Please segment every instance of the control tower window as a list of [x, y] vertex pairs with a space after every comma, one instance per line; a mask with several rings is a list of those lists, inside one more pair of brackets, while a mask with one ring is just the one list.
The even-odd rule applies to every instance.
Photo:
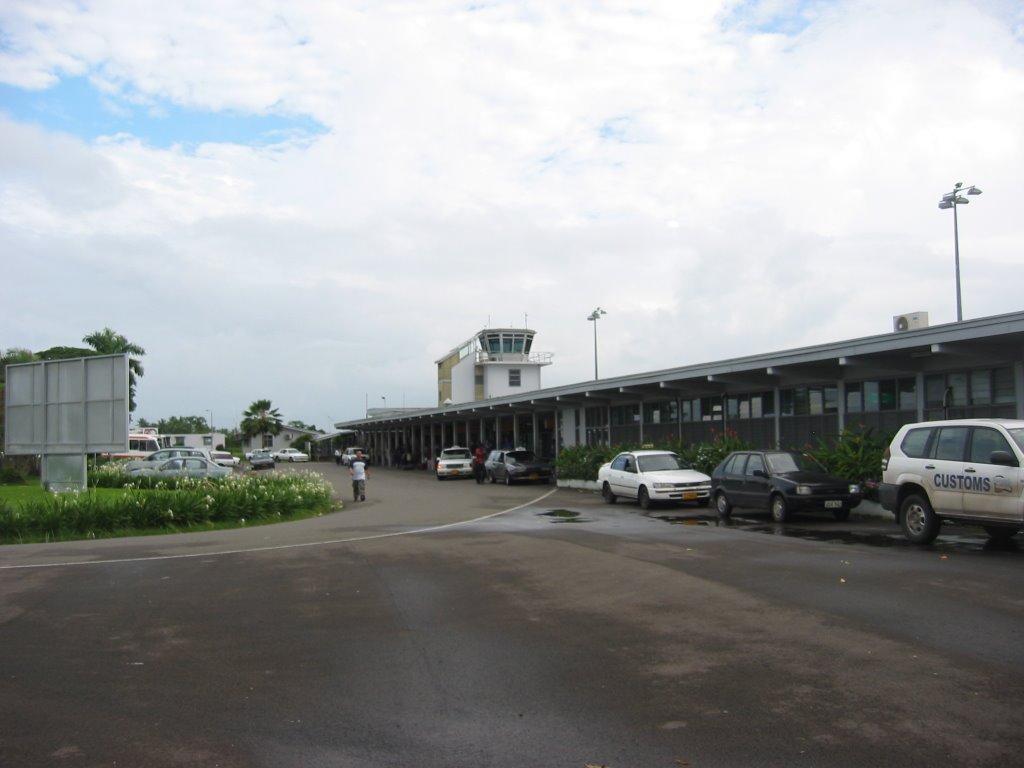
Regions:
[[509, 369], [509, 387], [521, 387], [521, 369]]

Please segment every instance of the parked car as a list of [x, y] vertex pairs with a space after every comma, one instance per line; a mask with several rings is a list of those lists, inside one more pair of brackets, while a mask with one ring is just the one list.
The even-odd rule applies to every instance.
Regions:
[[201, 449], [182, 447], [174, 447], [157, 450], [151, 453], [142, 459], [134, 459], [127, 462], [125, 466], [126, 471], [129, 471], [148, 467], [151, 468], [159, 466], [168, 460], [174, 458], [192, 456], [204, 458], [209, 458], [205, 451]]
[[239, 458], [227, 451], [210, 451], [210, 458], [219, 465], [233, 468], [239, 464], [240, 462]]
[[357, 452], [361, 452], [363, 456], [363, 460], [369, 465], [369, 453], [361, 447], [357, 446], [350, 446], [345, 448], [342, 453], [341, 460], [342, 465], [347, 466], [351, 466], [351, 461]]
[[226, 467], [221, 466], [205, 458], [197, 456], [186, 456], [169, 459], [156, 466], [145, 466], [127, 470], [128, 474], [132, 476], [153, 477], [224, 477], [230, 475], [232, 470]]
[[275, 463], [270, 449], [256, 449], [249, 454], [249, 459], [251, 470], [270, 469], [274, 469]]
[[457, 446], [443, 449], [436, 463], [435, 473], [438, 480], [454, 477], [473, 477], [473, 456], [469, 449]]
[[620, 498], [636, 499], [642, 508], [649, 509], [655, 502], [693, 502], [700, 506], [707, 506], [710, 500], [711, 480], [708, 476], [692, 468], [673, 452], [654, 450], [638, 450], [618, 454], [613, 460], [598, 469], [598, 481], [606, 503], [613, 504]]
[[492, 450], [485, 461], [485, 473], [490, 482], [504, 482], [507, 486], [517, 482], [539, 482], [550, 483], [554, 475], [554, 469], [550, 462], [539, 458], [531, 451], [520, 448], [512, 450]]
[[283, 462], [302, 462], [309, 461], [309, 455], [295, 448], [284, 448], [272, 454], [273, 460]]
[[731, 452], [712, 472], [712, 492], [719, 515], [725, 518], [729, 517], [734, 506], [770, 511], [773, 521], [784, 522], [793, 511], [830, 511], [836, 520], [842, 521], [848, 518], [852, 509], [859, 505], [862, 499], [862, 490], [857, 483], [832, 475], [810, 455], [798, 452], [775, 450], [753, 450]]
[[938, 536], [944, 519], [981, 525], [992, 541], [1010, 540], [1024, 525], [1024, 421], [1000, 419], [962, 419], [907, 424], [899, 430], [883, 454], [881, 483], [879, 490], [881, 507], [894, 512], [907, 540], [917, 544], [928, 544]]

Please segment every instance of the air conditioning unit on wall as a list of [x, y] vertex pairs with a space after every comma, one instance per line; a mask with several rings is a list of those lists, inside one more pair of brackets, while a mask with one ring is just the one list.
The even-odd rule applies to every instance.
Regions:
[[912, 312], [899, 315], [893, 316], [893, 328], [894, 332], [899, 332], [928, 327], [928, 312]]

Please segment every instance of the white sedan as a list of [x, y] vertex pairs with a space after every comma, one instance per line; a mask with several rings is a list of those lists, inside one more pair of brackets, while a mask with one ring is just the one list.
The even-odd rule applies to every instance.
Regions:
[[436, 476], [439, 481], [449, 477], [473, 477], [473, 457], [469, 449], [456, 446], [443, 449], [436, 463]]
[[638, 500], [642, 508], [649, 509], [654, 502], [694, 502], [700, 506], [706, 506], [710, 503], [711, 481], [710, 477], [693, 469], [679, 459], [677, 454], [667, 451], [640, 450], [620, 453], [610, 462], [602, 466], [598, 472], [598, 481], [605, 501], [613, 505], [620, 497]]
[[309, 455], [294, 448], [285, 448], [278, 451], [273, 454], [273, 460], [281, 462], [302, 462], [309, 461]]

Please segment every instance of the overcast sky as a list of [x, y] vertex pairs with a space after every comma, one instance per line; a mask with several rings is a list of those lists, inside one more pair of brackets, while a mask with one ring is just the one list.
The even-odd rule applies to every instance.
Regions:
[[893, 315], [926, 310], [933, 325], [956, 321], [952, 212], [936, 205], [958, 180], [985, 191], [959, 212], [964, 317], [979, 317], [1024, 310], [1024, 6], [1016, 0], [696, 1], [306, 0], [4, 0], [0, 6], [0, 349], [79, 345], [87, 333], [110, 327], [146, 349], [135, 417], [208, 416], [220, 427], [236, 425], [253, 400], [269, 398], [282, 415], [321, 427], [363, 416], [367, 406], [437, 406], [435, 360], [483, 327], [529, 326], [537, 331], [535, 350], [554, 353], [542, 384], [556, 387], [594, 378], [593, 309], [607, 310], [597, 329], [601, 377], [670, 368], [891, 332]]

